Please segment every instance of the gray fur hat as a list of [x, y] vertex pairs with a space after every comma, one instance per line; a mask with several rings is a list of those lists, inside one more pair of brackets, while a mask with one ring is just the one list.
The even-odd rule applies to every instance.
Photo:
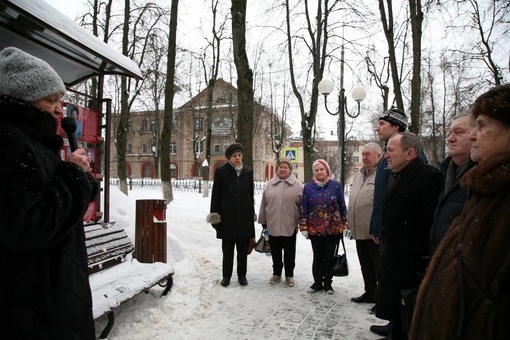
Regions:
[[57, 73], [48, 63], [21, 50], [14, 47], [7, 47], [0, 52], [0, 94], [17, 98], [32, 103], [53, 94], [61, 93], [63, 95], [66, 91], [65, 85]]

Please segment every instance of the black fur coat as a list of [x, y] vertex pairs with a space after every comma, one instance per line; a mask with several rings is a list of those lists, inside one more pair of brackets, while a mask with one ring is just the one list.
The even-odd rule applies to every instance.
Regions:
[[19, 339], [95, 339], [92, 311], [92, 299], [88, 280], [86, 247], [82, 219], [88, 205], [97, 192], [97, 183], [93, 177], [74, 164], [62, 161], [58, 153], [62, 145], [62, 138], [56, 135], [56, 121], [50, 114], [27, 103], [7, 96], [0, 96], [0, 144], [3, 150], [0, 165], [0, 266], [1, 270], [0, 287], [0, 329], [6, 338]]

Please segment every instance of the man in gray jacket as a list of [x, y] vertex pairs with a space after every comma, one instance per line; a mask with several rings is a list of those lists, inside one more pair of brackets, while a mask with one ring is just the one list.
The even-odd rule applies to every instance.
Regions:
[[364, 145], [362, 151], [362, 158], [363, 166], [354, 178], [349, 199], [348, 214], [349, 227], [356, 242], [356, 247], [364, 282], [364, 287], [365, 291], [361, 296], [352, 298], [352, 301], [358, 303], [375, 303], [375, 294], [377, 283], [376, 275], [380, 264], [380, 249], [379, 244], [373, 242], [369, 229], [373, 206], [375, 181], [377, 169], [377, 165], [382, 156], [382, 149], [377, 143], [371, 142]]

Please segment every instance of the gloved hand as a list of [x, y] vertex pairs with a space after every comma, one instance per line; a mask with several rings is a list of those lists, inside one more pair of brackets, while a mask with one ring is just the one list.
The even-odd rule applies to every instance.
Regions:
[[301, 231], [302, 235], [306, 238], [304, 239], [309, 239], [309, 235], [308, 231]]

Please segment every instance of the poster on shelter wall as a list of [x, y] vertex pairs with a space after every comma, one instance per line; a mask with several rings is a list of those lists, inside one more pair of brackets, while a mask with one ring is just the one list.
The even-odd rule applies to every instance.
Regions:
[[[90, 167], [90, 171], [93, 175], [97, 174], [96, 161], [96, 156], [97, 150], [93, 148], [84, 148]], [[67, 161], [70, 155], [71, 151], [71, 149], [69, 145], [65, 145], [61, 150], [61, 151], [60, 155], [62, 160]]]
[[[93, 143], [97, 143], [98, 136], [99, 116], [98, 112], [94, 110], [74, 104], [68, 103], [63, 103], [63, 109], [65, 117], [73, 117], [76, 122], [76, 129], [75, 133], [76, 139], [80, 142]], [[63, 133], [61, 130], [56, 132], [61, 134]], [[64, 133], [63, 136], [66, 137]]]

